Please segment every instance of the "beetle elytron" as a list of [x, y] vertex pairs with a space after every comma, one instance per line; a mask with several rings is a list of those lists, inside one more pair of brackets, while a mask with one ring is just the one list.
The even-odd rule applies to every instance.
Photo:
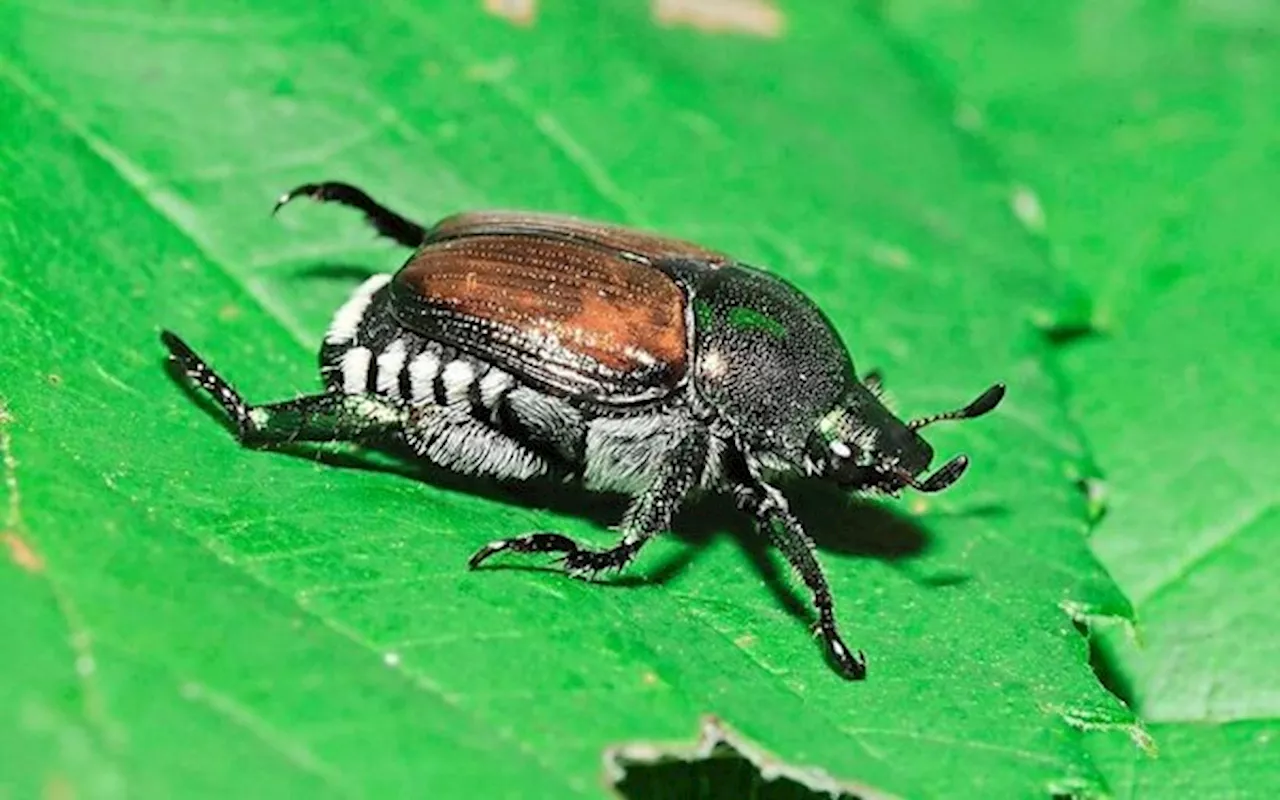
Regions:
[[959, 479], [969, 461], [961, 454], [924, 478], [934, 453], [918, 431], [935, 421], [978, 417], [997, 407], [1005, 388], [997, 383], [961, 410], [903, 422], [881, 404], [875, 379], [859, 380], [846, 349], [822, 312], [806, 296], [776, 277], [694, 244], [626, 228], [560, 216], [515, 212], [481, 212], [453, 215], [427, 229], [382, 206], [352, 185], [328, 182], [300, 186], [279, 199], [276, 210], [300, 195], [361, 210], [378, 232], [415, 251], [398, 273], [369, 278], [335, 314], [318, 356], [326, 392], [272, 404], [251, 405], [175, 334], [164, 330], [162, 340], [184, 372], [226, 410], [246, 446], [325, 440], [407, 445], [421, 458], [460, 473], [520, 481], [554, 474], [579, 479], [588, 489], [621, 491], [632, 497], [613, 548], [592, 550], [557, 532], [537, 532], [489, 543], [469, 559], [473, 568], [499, 552], [556, 553], [569, 574], [587, 578], [628, 565], [648, 540], [668, 528], [688, 497], [703, 491], [728, 491], [780, 550], [811, 591], [826, 652], [846, 678], [865, 677], [865, 657], [844, 644], [837, 629], [831, 594], [808, 537], [775, 482], [794, 475], [825, 479], [853, 492], [941, 491]]

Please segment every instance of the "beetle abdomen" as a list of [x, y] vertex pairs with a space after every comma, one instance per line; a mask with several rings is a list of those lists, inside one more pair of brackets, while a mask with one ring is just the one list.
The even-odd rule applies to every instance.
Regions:
[[427, 403], [442, 406], [469, 404], [468, 413], [477, 419], [492, 420], [507, 392], [514, 388], [516, 382], [511, 375], [480, 360], [401, 328], [387, 312], [388, 294], [385, 288], [390, 276], [380, 275], [367, 280], [337, 312], [326, 336], [321, 353], [321, 371], [328, 389], [349, 394], [368, 393], [410, 404]]
[[548, 472], [551, 462], [573, 463], [581, 452], [585, 429], [579, 413], [567, 404], [536, 391], [508, 372], [446, 344], [426, 338], [397, 324], [389, 312], [388, 275], [377, 275], [363, 283], [335, 315], [320, 351], [320, 370], [328, 391], [345, 394], [372, 394], [413, 410], [413, 428], [405, 432], [406, 441], [420, 453], [443, 466], [469, 473], [481, 472], [499, 477], [526, 478]]

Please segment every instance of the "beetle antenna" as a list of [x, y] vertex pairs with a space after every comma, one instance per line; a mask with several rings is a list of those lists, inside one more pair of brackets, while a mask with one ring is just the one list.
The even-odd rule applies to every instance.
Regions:
[[964, 455], [958, 455], [938, 469], [931, 475], [922, 481], [917, 479], [904, 470], [900, 470], [896, 473], [906, 484], [923, 493], [935, 493], [946, 489], [958, 480], [967, 469], [969, 461], [968, 457]]
[[915, 419], [908, 422], [907, 426], [912, 430], [918, 430], [928, 425], [941, 421], [972, 419], [986, 414], [995, 409], [1005, 395], [1006, 386], [1000, 382], [990, 387], [977, 398], [961, 409]]

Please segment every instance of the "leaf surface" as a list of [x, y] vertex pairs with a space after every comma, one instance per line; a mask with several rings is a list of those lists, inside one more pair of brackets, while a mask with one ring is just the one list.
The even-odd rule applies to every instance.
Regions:
[[[479, 4], [316, 7], [313, 3], [129, 3], [96, 6], [8, 3], [0, 12], [0, 122], [21, 134], [0, 145], [0, 368], [25, 536], [80, 616], [102, 714], [121, 735], [108, 736], [74, 705], [62, 707], [68, 730], [85, 731], [102, 766], [67, 769], [66, 780], [89, 796], [109, 774], [132, 796], [400, 794], [430, 786], [439, 796], [599, 796], [601, 752], [618, 741], [682, 739], [701, 715], [712, 712], [779, 757], [898, 795], [949, 795], [959, 776], [987, 797], [1101, 788], [1079, 728], [1128, 725], [1129, 713], [1096, 682], [1070, 615], [1126, 615], [1129, 606], [1083, 542], [1085, 503], [1073, 484], [1085, 461], [1044, 365], [1047, 349], [1032, 322], [1070, 317], [1078, 298], [1005, 211], [1009, 193], [985, 158], [953, 133], [933, 93], [910, 73], [877, 24], [843, 10], [796, 9], [776, 41], [656, 27], [642, 4], [549, 6], [528, 30], [485, 14]], [[392, 207], [426, 222], [469, 207], [526, 207], [645, 225], [736, 253], [792, 279], [831, 315], [862, 368], [881, 367], [906, 414], [957, 406], [997, 379], [1012, 387], [1000, 414], [932, 436], [941, 453], [969, 451], [975, 465], [960, 487], [927, 503], [849, 508], [832, 495], [799, 490], [795, 506], [819, 540], [848, 637], [869, 653], [871, 680], [850, 685], [828, 670], [807, 630], [806, 603], [725, 502], [707, 501], [683, 516], [680, 532], [647, 550], [630, 584], [601, 588], [538, 570], [465, 571], [465, 558], [488, 539], [545, 528], [604, 543], [621, 508], [537, 487], [498, 488], [406, 476], [383, 460], [244, 451], [165, 371], [156, 331], [176, 329], [257, 402], [315, 390], [314, 350], [330, 316], [364, 270], [393, 270], [403, 258], [346, 211], [299, 204], [272, 222], [268, 204], [291, 185], [329, 177], [358, 183]], [[69, 659], [66, 633], [45, 613], [15, 633]], [[66, 685], [50, 674], [27, 690], [51, 705]], [[34, 729], [21, 717], [0, 732], [0, 741], [30, 739]], [[43, 669], [26, 650], [16, 671]]]
[[1047, 241], [1056, 262], [1094, 296], [1097, 334], [1063, 348], [1059, 359], [1073, 415], [1106, 479], [1107, 512], [1093, 535], [1093, 546], [1138, 607], [1138, 637], [1107, 627], [1099, 642], [1110, 679], [1153, 726], [1159, 761], [1099, 744], [1120, 795], [1129, 789], [1141, 796], [1274, 796], [1280, 789], [1280, 772], [1256, 756], [1280, 737], [1280, 640], [1274, 633], [1280, 590], [1272, 567], [1280, 558], [1280, 433], [1274, 406], [1280, 391], [1280, 278], [1275, 266], [1280, 230], [1273, 224], [1275, 187], [1280, 181], [1275, 135], [1280, 119], [1280, 13], [1274, 5], [1215, 1], [1175, 4], [1140, 1], [958, 6], [954, 3], [907, 0], [888, 14], [943, 83], [955, 83], [962, 106], [1016, 180], [1032, 188], [1043, 201]]

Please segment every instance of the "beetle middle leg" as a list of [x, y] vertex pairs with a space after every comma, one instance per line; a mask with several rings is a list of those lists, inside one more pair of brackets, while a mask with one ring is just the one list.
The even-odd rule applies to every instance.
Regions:
[[323, 441], [359, 441], [383, 435], [402, 428], [406, 413], [374, 396], [331, 393], [305, 396], [273, 404], [251, 405], [181, 339], [169, 331], [163, 331], [161, 337], [172, 357], [190, 378], [222, 407], [236, 427], [238, 440], [245, 445], [280, 444]]
[[584, 547], [569, 537], [554, 532], [539, 532], [492, 542], [477, 551], [468, 562], [473, 569], [495, 554], [504, 551], [524, 553], [562, 553], [560, 561], [571, 576], [589, 579], [608, 569], [621, 570], [634, 559], [643, 546], [655, 536], [669, 529], [675, 515], [688, 495], [699, 483], [706, 465], [708, 442], [705, 430], [692, 430], [678, 442], [658, 469], [651, 485], [634, 499], [626, 512], [620, 525], [623, 535], [615, 546], [606, 550], [598, 550]]
[[758, 480], [742, 484], [735, 488], [735, 494], [740, 508], [753, 516], [761, 530], [765, 532], [800, 576], [811, 592], [818, 615], [817, 631], [822, 638], [828, 654], [845, 677], [854, 680], [864, 679], [866, 675], [866, 662], [863, 652], [850, 650], [840, 637], [834, 613], [832, 594], [824, 574], [814, 554], [814, 544], [796, 517], [791, 514], [785, 497], [773, 486]]
[[305, 196], [321, 202], [334, 202], [360, 210], [380, 235], [387, 237], [406, 247], [415, 249], [422, 245], [427, 233], [423, 226], [410, 220], [378, 203], [362, 190], [352, 185], [340, 182], [329, 181], [301, 185], [282, 195], [273, 209], [274, 213], [297, 197]]

